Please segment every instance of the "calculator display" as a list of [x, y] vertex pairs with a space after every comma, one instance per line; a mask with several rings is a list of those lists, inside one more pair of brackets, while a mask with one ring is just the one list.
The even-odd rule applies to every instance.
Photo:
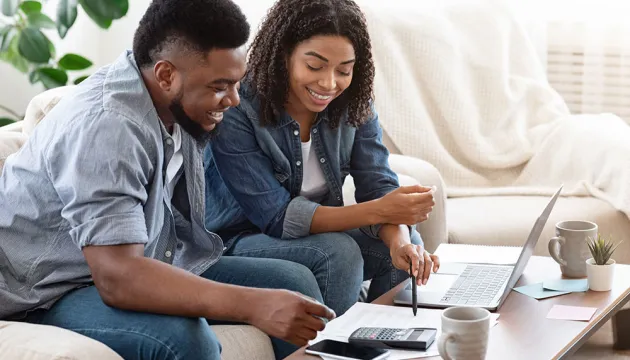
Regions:
[[418, 340], [422, 334], [425, 332], [422, 330], [416, 330], [409, 336], [407, 340]]

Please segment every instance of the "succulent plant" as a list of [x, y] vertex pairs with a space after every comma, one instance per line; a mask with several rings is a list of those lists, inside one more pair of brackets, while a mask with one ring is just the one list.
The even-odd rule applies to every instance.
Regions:
[[598, 234], [596, 239], [588, 236], [587, 243], [589, 249], [594, 260], [597, 265], [606, 265], [617, 247], [621, 242], [617, 243], [613, 243], [612, 238], [605, 238]]

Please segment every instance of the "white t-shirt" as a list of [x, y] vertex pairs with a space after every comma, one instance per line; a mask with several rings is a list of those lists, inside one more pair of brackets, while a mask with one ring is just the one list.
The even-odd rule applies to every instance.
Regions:
[[312, 140], [307, 141], [309, 142], [302, 142], [301, 146], [302, 148], [303, 170], [303, 180], [300, 195], [305, 197], [308, 199], [316, 199], [321, 197], [327, 193], [328, 189], [324, 175], [320, 166], [320, 162], [315, 151], [311, 149]]
[[181, 134], [181, 130], [178, 124], [174, 124], [173, 129], [172, 135], [170, 135], [173, 142], [174, 152], [167, 166], [165, 182], [167, 189], [167, 193], [169, 204], [172, 199], [173, 194], [175, 186], [177, 181], [176, 176], [180, 169], [183, 164], [182, 141]]

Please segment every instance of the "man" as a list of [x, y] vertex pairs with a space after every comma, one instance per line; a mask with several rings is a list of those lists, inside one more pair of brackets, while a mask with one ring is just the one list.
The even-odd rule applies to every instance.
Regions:
[[322, 299], [315, 278], [306, 267], [288, 261], [221, 256], [225, 249], [220, 237], [204, 230], [204, 184], [201, 152], [210, 132], [219, 124], [225, 111], [239, 103], [238, 84], [245, 71], [245, 45], [250, 29], [240, 9], [229, 0], [154, 0], [141, 20], [134, 38], [133, 53], [124, 53], [114, 63], [99, 70], [67, 96], [44, 118], [22, 150], [7, 160], [0, 182], [0, 319], [20, 320], [70, 329], [104, 343], [126, 359], [219, 359], [221, 348], [208, 323], [225, 321], [251, 323], [272, 336], [277, 357], [283, 357], [312, 338], [335, 313], [319, 303]]

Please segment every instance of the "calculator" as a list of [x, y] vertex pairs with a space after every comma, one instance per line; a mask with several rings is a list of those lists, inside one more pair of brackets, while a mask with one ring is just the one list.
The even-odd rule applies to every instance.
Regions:
[[349, 343], [359, 345], [376, 348], [407, 349], [413, 349], [426, 350], [434, 341], [438, 330], [434, 328], [391, 328], [369, 327], [361, 327], [353, 332], [349, 338]]

